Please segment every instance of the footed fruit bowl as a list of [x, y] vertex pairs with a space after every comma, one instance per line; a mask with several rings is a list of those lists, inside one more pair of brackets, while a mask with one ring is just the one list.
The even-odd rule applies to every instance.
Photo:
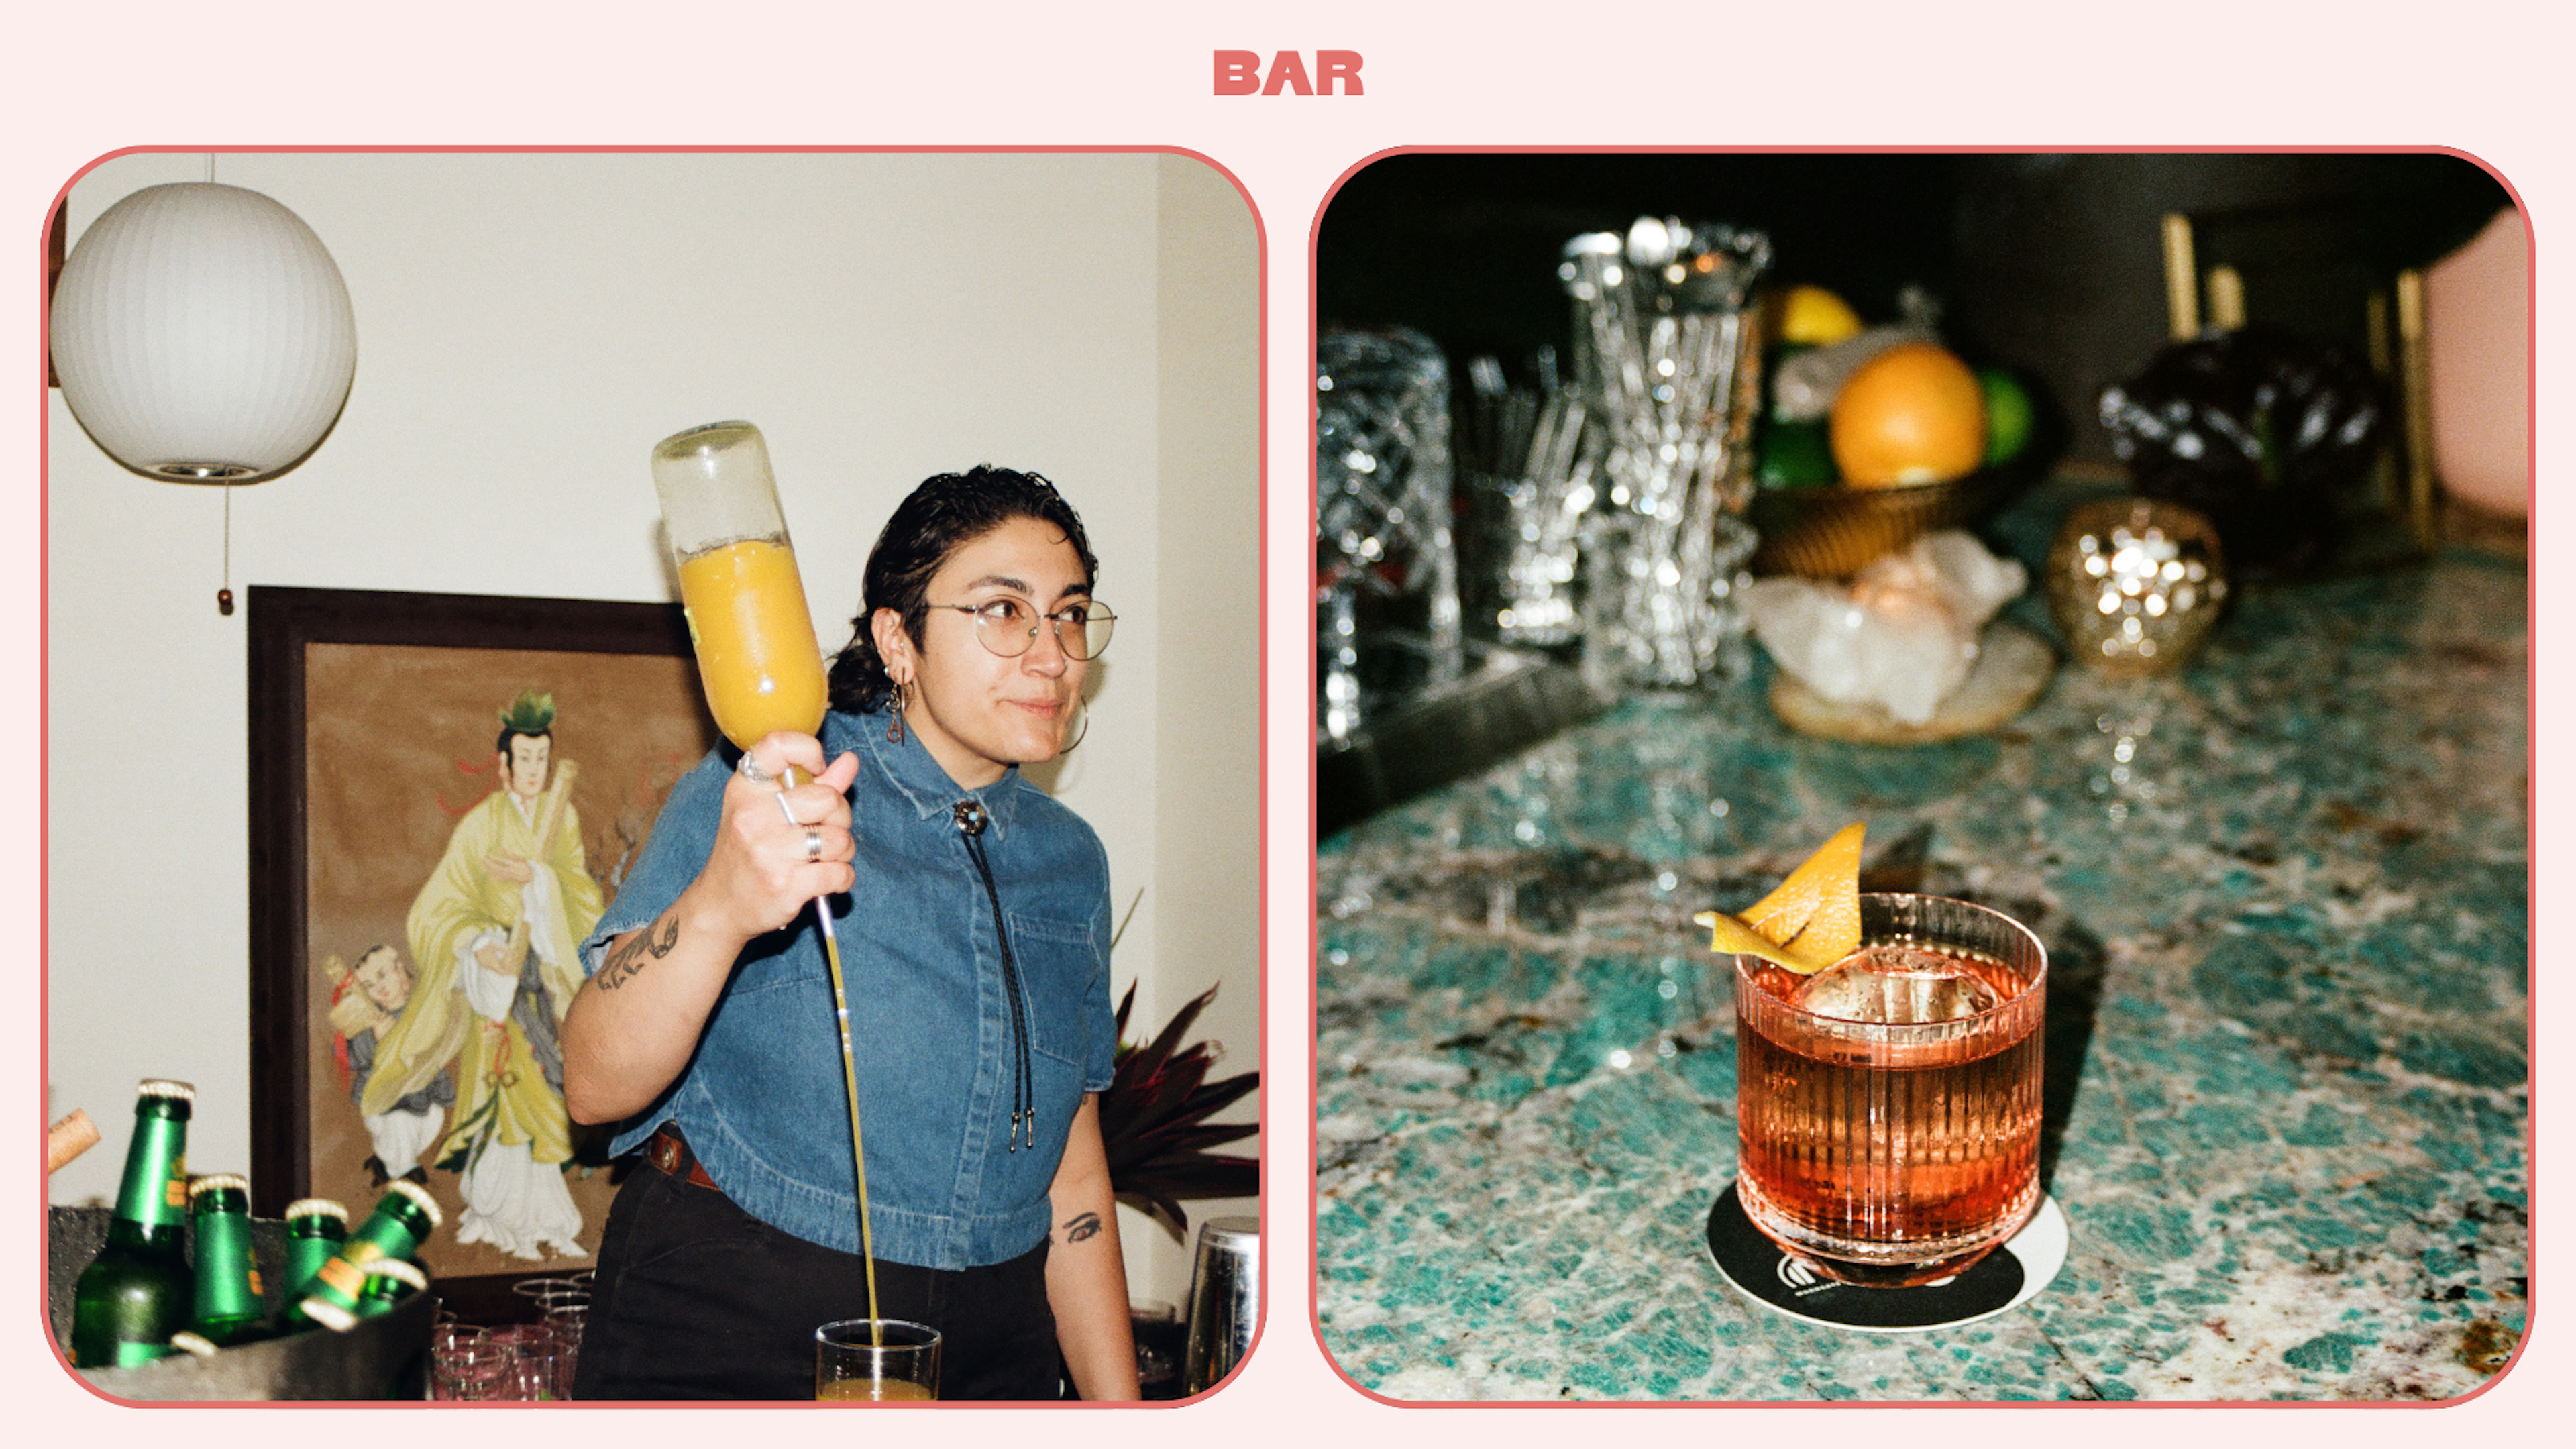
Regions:
[[2033, 481], [2037, 471], [2020, 459], [1945, 482], [1864, 488], [1835, 485], [1761, 489], [1754, 494], [1745, 515], [1760, 539], [1749, 566], [1756, 575], [1792, 575], [1820, 579], [1844, 579], [1876, 558], [1902, 548], [1924, 533], [1970, 523], [1995, 511]]

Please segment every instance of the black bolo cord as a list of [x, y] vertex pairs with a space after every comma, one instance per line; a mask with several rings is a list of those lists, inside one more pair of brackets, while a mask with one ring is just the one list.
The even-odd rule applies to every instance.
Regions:
[[1015, 959], [1010, 944], [995, 881], [980, 839], [989, 819], [980, 802], [969, 799], [952, 806], [953, 818], [984, 886], [993, 911], [1011, 1017], [1014, 1043], [1014, 1088], [1010, 1151], [1020, 1150], [1024, 1122], [1027, 1146], [1035, 1148], [1035, 1116], [1028, 1026]]

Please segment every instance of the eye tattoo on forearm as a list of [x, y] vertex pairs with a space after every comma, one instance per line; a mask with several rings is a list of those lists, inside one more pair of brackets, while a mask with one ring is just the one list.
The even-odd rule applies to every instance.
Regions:
[[1098, 1213], [1085, 1212], [1070, 1220], [1065, 1225], [1067, 1243], [1076, 1243], [1088, 1240], [1100, 1232], [1102, 1224]]
[[601, 990], [614, 990], [627, 982], [651, 961], [665, 957], [674, 949], [679, 931], [677, 919], [666, 915], [659, 923], [658, 936], [651, 926], [637, 933], [613, 950], [595, 978]]

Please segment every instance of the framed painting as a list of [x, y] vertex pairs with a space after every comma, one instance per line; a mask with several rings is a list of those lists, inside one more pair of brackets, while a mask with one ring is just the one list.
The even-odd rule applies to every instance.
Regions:
[[614, 1191], [605, 1131], [572, 1125], [564, 1112], [558, 1024], [584, 974], [574, 952], [630, 871], [670, 787], [719, 737], [704, 707], [685, 623], [677, 605], [251, 586], [248, 590], [253, 1210], [274, 1217], [298, 1197], [331, 1197], [361, 1218], [397, 1177], [428, 1187], [445, 1214], [419, 1257], [463, 1316], [511, 1317], [510, 1282], [589, 1267]]

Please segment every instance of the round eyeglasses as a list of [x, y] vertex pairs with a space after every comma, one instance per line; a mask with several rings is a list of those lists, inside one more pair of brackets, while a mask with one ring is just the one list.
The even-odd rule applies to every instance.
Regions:
[[972, 615], [978, 639], [990, 653], [1010, 659], [1026, 654], [1037, 637], [1040, 617], [1052, 623], [1057, 644], [1069, 658], [1086, 661], [1097, 658], [1110, 640], [1116, 617], [1105, 607], [1091, 600], [1068, 604], [1042, 616], [1023, 600], [1003, 596], [980, 604], [925, 604], [930, 608], [954, 611]]

